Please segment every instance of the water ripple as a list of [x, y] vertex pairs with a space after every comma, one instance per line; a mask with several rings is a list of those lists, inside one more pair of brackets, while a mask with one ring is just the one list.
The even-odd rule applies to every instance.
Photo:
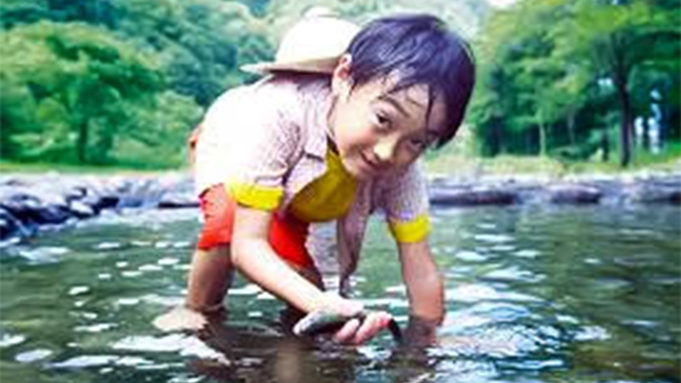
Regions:
[[464, 284], [452, 289], [448, 289], [445, 294], [448, 300], [463, 302], [474, 302], [486, 300], [520, 301], [529, 302], [537, 302], [542, 301], [541, 299], [527, 294], [512, 292], [499, 292], [490, 286], [479, 284]]
[[228, 292], [229, 295], [233, 295], [237, 296], [242, 295], [256, 295], [262, 292], [262, 290], [258, 285], [252, 284], [248, 284], [242, 287], [230, 289]]
[[140, 298], [133, 297], [131, 298], [120, 298], [116, 300], [116, 304], [120, 306], [133, 306], [139, 304], [140, 300]]
[[136, 278], [144, 274], [140, 271], [136, 270], [127, 270], [122, 272], [121, 271], [121, 276], [125, 277], [126, 278]]
[[163, 269], [162, 267], [156, 264], [145, 264], [138, 267], [138, 271], [143, 272], [151, 272], [162, 271]]
[[90, 291], [90, 287], [86, 286], [74, 286], [69, 289], [68, 294], [69, 296], [73, 296], [80, 295], [87, 293]]
[[54, 368], [79, 368], [90, 367], [103, 366], [111, 364], [116, 361], [120, 357], [112, 355], [83, 355], [81, 356], [74, 357], [61, 362], [52, 363], [50, 366]]
[[480, 302], [466, 310], [470, 312], [470, 313], [491, 318], [498, 322], [510, 322], [534, 316], [528, 308], [521, 306], [508, 303], [498, 302]]
[[22, 343], [26, 340], [26, 336], [21, 335], [2, 334], [0, 338], [0, 348], [4, 348], [16, 345]]
[[477, 234], [472, 237], [477, 241], [491, 243], [505, 243], [514, 241], [513, 237], [503, 234]]
[[165, 257], [158, 260], [157, 263], [162, 266], [169, 266], [177, 264], [179, 261], [180, 260], [176, 258], [166, 257]]
[[121, 249], [122, 245], [118, 242], [104, 242], [97, 244], [95, 247], [96, 250], [116, 250]]
[[[129, 367], [136, 366], [140, 366], [159, 367], [150, 360], [139, 357], [129, 356], [103, 355], [83, 355], [71, 358], [64, 361], [53, 363], [48, 366], [59, 369], [78, 369], [90, 367], [117, 366], [125, 366]], [[106, 370], [100, 372], [106, 373]]]
[[97, 324], [86, 326], [76, 326], [74, 329], [75, 332], [99, 333], [100, 333], [116, 327], [119, 326], [115, 323], [99, 323], [101, 324]]
[[163, 352], [177, 352], [182, 356], [195, 356], [200, 358], [221, 359], [225, 356], [212, 349], [195, 337], [178, 334], [171, 334], [162, 337], [146, 336], [128, 336], [113, 343], [110, 347], [115, 350], [136, 351]]
[[71, 251], [68, 247], [46, 246], [43, 247], [38, 247], [30, 249], [23, 249], [18, 252], [19, 256], [20, 256], [26, 259], [30, 262], [36, 264], [40, 264], [55, 263], [61, 261], [63, 255], [70, 253]]
[[527, 258], [535, 258], [541, 254], [540, 251], [531, 249], [522, 249], [513, 253], [516, 257]]
[[544, 276], [535, 274], [530, 271], [522, 269], [517, 266], [512, 266], [503, 269], [499, 269], [488, 272], [483, 277], [487, 279], [510, 281], [520, 281], [535, 282], [540, 281], [545, 278]]
[[476, 262], [481, 262], [487, 260], [488, 257], [484, 255], [477, 252], [471, 251], [460, 251], [455, 254], [456, 258], [463, 261]]
[[53, 354], [53, 351], [46, 349], [36, 349], [34, 350], [28, 351], [20, 353], [15, 356], [15, 361], [22, 363], [30, 363], [38, 361], [45, 359], [49, 357]]
[[574, 339], [578, 341], [606, 340], [611, 337], [607, 330], [602, 327], [598, 326], [585, 326], [580, 328], [578, 332], [574, 335]]

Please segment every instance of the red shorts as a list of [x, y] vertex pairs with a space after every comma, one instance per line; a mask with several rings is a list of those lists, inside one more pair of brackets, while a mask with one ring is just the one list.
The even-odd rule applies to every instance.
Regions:
[[[237, 203], [228, 194], [223, 184], [213, 186], [204, 192], [200, 197], [200, 205], [204, 218], [204, 222], [197, 246], [200, 250], [208, 250], [216, 246], [230, 244], [232, 235], [235, 210]], [[302, 268], [311, 268], [314, 264], [305, 246], [309, 224], [298, 220], [289, 215], [284, 219], [274, 213], [268, 239], [270, 244], [279, 257]]]

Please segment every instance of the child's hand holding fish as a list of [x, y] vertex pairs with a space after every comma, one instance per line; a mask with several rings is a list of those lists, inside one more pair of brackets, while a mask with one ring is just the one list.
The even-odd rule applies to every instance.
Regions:
[[308, 314], [294, 326], [293, 331], [296, 335], [315, 335], [323, 333], [333, 333], [333, 339], [337, 342], [345, 344], [360, 344], [374, 337], [377, 333], [386, 328], [390, 329], [395, 339], [399, 342], [401, 337], [399, 330], [391, 314], [381, 311], [366, 310], [362, 304], [358, 302], [327, 294], [333, 304], [329, 305], [323, 309], [314, 311]]

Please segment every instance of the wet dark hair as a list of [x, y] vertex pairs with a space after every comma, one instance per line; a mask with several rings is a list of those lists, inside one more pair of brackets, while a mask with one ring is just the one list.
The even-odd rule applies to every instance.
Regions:
[[475, 83], [475, 64], [470, 47], [458, 34], [448, 29], [443, 21], [433, 15], [403, 15], [376, 19], [364, 27], [355, 37], [346, 51], [352, 58], [350, 73], [353, 88], [377, 79], [386, 79], [392, 75], [397, 75], [397, 81], [390, 93], [418, 85], [426, 85], [429, 93], [428, 107], [426, 116], [430, 116], [433, 100], [441, 96], [446, 108], [446, 124], [434, 145], [438, 149], [452, 139], [462, 122]]

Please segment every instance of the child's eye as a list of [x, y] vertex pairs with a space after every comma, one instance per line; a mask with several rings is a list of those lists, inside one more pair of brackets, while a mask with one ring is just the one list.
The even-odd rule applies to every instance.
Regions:
[[390, 126], [391, 121], [390, 120], [387, 116], [380, 113], [376, 113], [375, 115], [375, 119], [377, 126], [381, 129], [388, 129]]
[[413, 138], [409, 140], [409, 145], [413, 151], [418, 152], [424, 151], [424, 150], [428, 149], [428, 146], [430, 146], [430, 141], [426, 139], [422, 138]]
[[427, 140], [423, 139], [411, 139], [408, 141], [411, 148], [415, 151], [420, 151], [425, 150], [428, 146], [429, 144]]

